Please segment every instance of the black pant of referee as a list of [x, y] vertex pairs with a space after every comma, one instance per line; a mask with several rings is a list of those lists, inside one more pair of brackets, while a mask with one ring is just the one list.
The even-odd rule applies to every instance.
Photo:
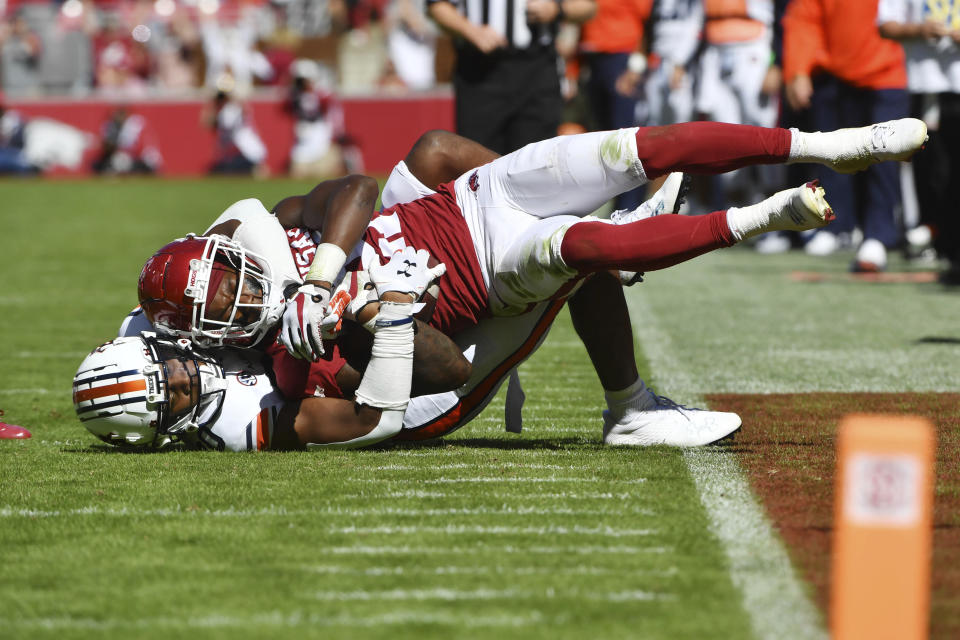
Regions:
[[456, 132], [502, 154], [509, 153], [527, 144], [555, 136], [560, 123], [563, 105], [561, 95], [557, 56], [554, 46], [540, 46], [522, 50], [501, 49], [486, 55], [467, 45], [458, 48], [454, 75]]

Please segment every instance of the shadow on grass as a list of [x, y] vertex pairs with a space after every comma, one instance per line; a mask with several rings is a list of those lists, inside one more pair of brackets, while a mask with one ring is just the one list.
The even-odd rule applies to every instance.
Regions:
[[946, 344], [955, 345], [960, 344], [960, 337], [930, 336], [925, 336], [915, 341], [915, 344]]

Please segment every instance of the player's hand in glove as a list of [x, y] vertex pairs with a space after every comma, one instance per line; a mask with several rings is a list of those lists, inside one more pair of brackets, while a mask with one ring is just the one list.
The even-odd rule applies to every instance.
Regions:
[[439, 263], [433, 267], [428, 267], [429, 254], [425, 249], [415, 250], [409, 246], [395, 253], [387, 264], [383, 265], [376, 263], [370, 266], [368, 270], [372, 282], [377, 292], [378, 297], [382, 299], [383, 295], [389, 291], [412, 295], [415, 302], [419, 300], [430, 284], [445, 273], [446, 269], [444, 263]]
[[277, 339], [287, 350], [290, 354], [297, 358], [316, 361], [324, 354], [321, 332], [324, 320], [328, 313], [327, 307], [331, 299], [331, 291], [327, 288], [311, 284], [305, 284], [300, 287], [292, 298], [287, 301], [282, 317], [282, 326]]

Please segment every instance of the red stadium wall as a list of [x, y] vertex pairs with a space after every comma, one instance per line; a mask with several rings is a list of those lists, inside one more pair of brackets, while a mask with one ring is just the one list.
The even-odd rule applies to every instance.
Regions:
[[[420, 134], [430, 129], [453, 129], [454, 123], [452, 95], [446, 91], [412, 97], [376, 97], [343, 99], [346, 129], [359, 143], [367, 172], [385, 174], [403, 157]], [[141, 114], [149, 121], [164, 156], [164, 175], [184, 176], [204, 174], [213, 160], [214, 131], [204, 126], [203, 117], [208, 103], [197, 100], [129, 102], [122, 103], [131, 113]], [[84, 99], [48, 101], [8, 101], [8, 108], [16, 109], [28, 118], [41, 116], [59, 121], [90, 133], [99, 139], [101, 127], [111, 112], [122, 104], [113, 101]], [[293, 138], [293, 118], [285, 111], [281, 98], [254, 98], [249, 100], [255, 124], [268, 150], [267, 164], [273, 174], [285, 174]], [[99, 144], [95, 144], [85, 155], [85, 173], [97, 154]]]

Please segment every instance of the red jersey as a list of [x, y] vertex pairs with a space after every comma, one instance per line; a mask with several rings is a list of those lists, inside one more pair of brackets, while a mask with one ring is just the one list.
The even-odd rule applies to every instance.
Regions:
[[458, 205], [452, 182], [439, 186], [437, 193], [408, 203], [397, 205], [376, 215], [365, 233], [364, 240], [384, 264], [394, 252], [409, 245], [417, 249], [426, 249], [432, 257], [446, 265], [446, 274], [440, 278], [437, 303], [429, 324], [446, 335], [451, 335], [490, 316], [487, 291], [469, 229]]

